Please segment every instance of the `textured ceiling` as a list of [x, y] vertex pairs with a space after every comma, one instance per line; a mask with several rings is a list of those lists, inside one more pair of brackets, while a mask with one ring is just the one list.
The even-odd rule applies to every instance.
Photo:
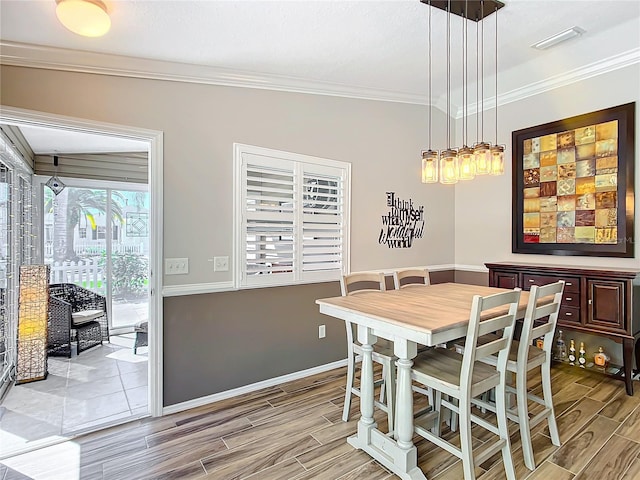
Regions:
[[[230, 1], [106, 0], [112, 19], [112, 29], [106, 36], [96, 39], [84, 38], [67, 31], [55, 18], [55, 0], [0, 0], [0, 40], [214, 67], [248, 73], [283, 77], [416, 96], [428, 102], [428, 7], [417, 0], [370, 1], [366, 0], [302, 1]], [[501, 96], [631, 52], [640, 58], [640, 0], [563, 1], [505, 0], [506, 6], [498, 12], [499, 88]], [[433, 67], [432, 72], [433, 104], [446, 105], [446, 13], [432, 8]], [[461, 40], [464, 22], [457, 16], [451, 19], [452, 36], [451, 99], [454, 108], [462, 103]], [[486, 97], [493, 94], [495, 14], [484, 21], [487, 51], [485, 55]], [[531, 44], [575, 25], [587, 31], [584, 35], [545, 51], [531, 49]], [[475, 100], [475, 24], [471, 23], [467, 29], [470, 39], [469, 66], [470, 102]]]

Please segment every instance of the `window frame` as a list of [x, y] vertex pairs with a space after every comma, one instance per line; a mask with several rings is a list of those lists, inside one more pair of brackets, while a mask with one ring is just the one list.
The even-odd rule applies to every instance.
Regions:
[[[351, 197], [351, 163], [244, 144], [234, 143], [233, 168], [233, 284], [235, 289], [246, 289], [337, 281], [350, 267], [350, 219]], [[246, 208], [245, 198], [246, 188], [246, 170], [243, 166], [243, 158], [245, 154], [271, 158], [274, 167], [283, 162], [295, 164], [294, 170], [304, 172], [305, 165], [311, 170], [321, 173], [323, 169], [340, 169], [342, 181], [341, 263], [339, 271], [335, 269], [325, 272], [304, 273], [301, 262], [297, 262], [294, 257], [292, 275], [283, 274], [258, 276], [253, 274], [249, 279], [245, 274], [247, 262], [246, 257], [247, 246], [245, 222]], [[304, 244], [301, 233], [304, 222], [304, 209], [294, 208], [294, 237], [298, 237], [294, 242], [294, 251]], [[305, 173], [298, 173], [298, 179], [303, 178]]]

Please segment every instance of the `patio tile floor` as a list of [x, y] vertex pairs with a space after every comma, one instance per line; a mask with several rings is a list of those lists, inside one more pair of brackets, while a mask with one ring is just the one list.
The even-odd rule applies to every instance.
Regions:
[[53, 357], [48, 358], [48, 377], [42, 381], [12, 386], [0, 404], [0, 458], [61, 438], [66, 438], [98, 426], [147, 415], [147, 394], [148, 362], [147, 347], [139, 347], [137, 356], [133, 354], [134, 334], [111, 336], [111, 342], [76, 355], [75, 348], [71, 358]]

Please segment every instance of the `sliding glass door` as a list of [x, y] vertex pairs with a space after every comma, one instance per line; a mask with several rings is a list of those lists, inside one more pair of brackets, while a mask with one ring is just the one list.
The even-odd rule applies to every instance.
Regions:
[[129, 330], [138, 322], [147, 320], [148, 311], [149, 233], [149, 196], [146, 190], [131, 188], [117, 188], [104, 182], [78, 181], [55, 195], [48, 187], [44, 187], [44, 261], [51, 266], [51, 283], [74, 283], [106, 296], [109, 315], [110, 329], [112, 333]]

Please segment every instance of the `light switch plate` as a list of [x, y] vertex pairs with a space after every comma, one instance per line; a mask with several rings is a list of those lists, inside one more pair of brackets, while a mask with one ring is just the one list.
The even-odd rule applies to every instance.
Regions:
[[228, 271], [229, 269], [229, 257], [227, 256], [216, 256], [218, 257], [214, 257], [214, 271], [219, 272]]
[[189, 258], [166, 258], [165, 261], [165, 275], [189, 274]]

